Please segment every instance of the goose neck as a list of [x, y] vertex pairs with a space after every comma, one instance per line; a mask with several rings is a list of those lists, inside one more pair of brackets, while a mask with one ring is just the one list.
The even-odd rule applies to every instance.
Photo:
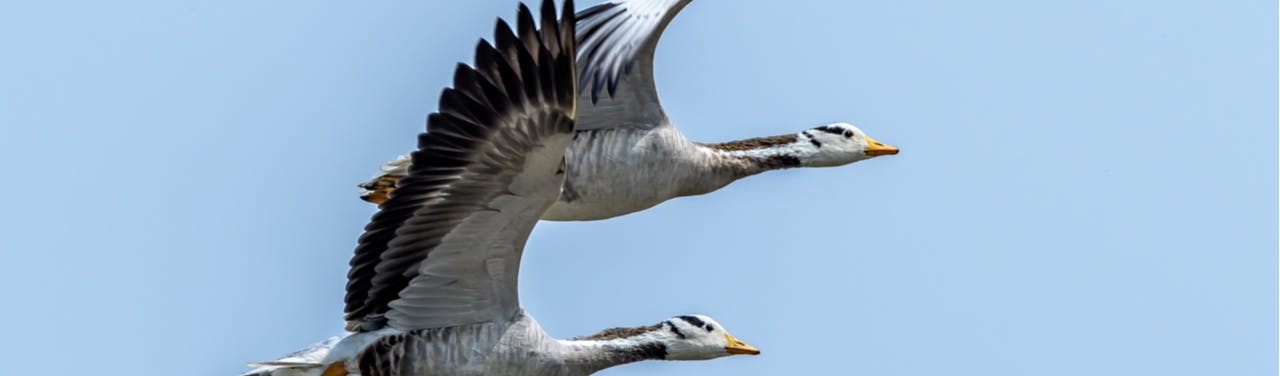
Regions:
[[660, 325], [641, 327], [608, 329], [597, 334], [561, 341], [566, 349], [566, 360], [580, 368], [593, 372], [614, 366], [645, 360], [662, 360], [666, 358], [667, 348], [659, 333]]
[[804, 149], [796, 134], [774, 135], [719, 143], [705, 144], [697, 144], [713, 157], [713, 164], [718, 165], [722, 168], [734, 171], [738, 174], [738, 178], [752, 175], [771, 170], [788, 168], [801, 166], [804, 156]]

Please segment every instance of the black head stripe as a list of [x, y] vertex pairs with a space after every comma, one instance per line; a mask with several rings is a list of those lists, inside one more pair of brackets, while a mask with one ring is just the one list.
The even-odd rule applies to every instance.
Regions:
[[816, 147], [821, 148], [822, 144], [818, 141], [806, 130], [801, 133], [805, 135], [809, 142], [815, 146]]
[[813, 129], [833, 134], [841, 135], [846, 131], [837, 127], [827, 126], [824, 125]]
[[663, 323], [669, 328], [669, 329], [681, 339], [685, 339], [687, 338], [672, 322], [668, 321]]
[[685, 315], [683, 316], [676, 317], [696, 327], [701, 327], [705, 325], [705, 322], [698, 318], [694, 316]]

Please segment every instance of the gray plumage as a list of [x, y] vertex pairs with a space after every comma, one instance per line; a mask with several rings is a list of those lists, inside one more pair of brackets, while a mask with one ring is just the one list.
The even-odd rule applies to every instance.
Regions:
[[421, 329], [384, 336], [373, 343], [358, 357], [358, 368], [361, 376], [462, 375], [533, 375], [558, 376], [587, 375], [609, 367], [644, 360], [664, 359], [665, 346], [657, 342], [627, 347], [595, 345], [596, 341], [558, 340], [547, 335], [532, 317], [521, 313], [509, 321], [480, 323], [450, 327]]
[[[559, 167], [572, 133], [575, 107], [573, 15], [570, 7], [559, 22], [552, 1], [544, 1], [540, 14], [542, 27], [539, 31], [528, 8], [521, 4], [514, 35], [502, 20], [496, 27], [493, 46], [483, 42], [476, 49], [476, 68], [459, 66], [453, 87], [442, 92], [439, 110], [428, 118], [428, 131], [420, 136], [420, 149], [412, 154], [413, 165], [369, 224], [352, 260], [347, 299], [347, 319], [366, 332], [389, 329], [360, 354], [357, 365], [362, 374], [381, 375], [459, 374], [509, 365], [507, 357], [527, 355], [528, 346], [541, 341], [537, 335], [521, 333], [517, 283], [520, 258], [526, 239], [543, 211], [555, 201], [564, 176]], [[505, 347], [493, 347], [513, 332], [519, 338]]]
[[303, 362], [266, 362], [253, 375], [358, 375], [371, 376], [449, 375], [586, 375], [607, 367], [647, 359], [700, 359], [759, 352], [729, 335], [709, 318], [698, 319], [706, 327], [675, 322], [615, 332], [629, 336], [591, 336], [568, 340], [551, 339], [520, 307], [517, 282], [523, 248], [532, 228], [559, 196], [565, 174], [565, 152], [573, 136], [577, 97], [573, 2], [568, 0], [558, 21], [553, 1], [542, 2], [539, 30], [529, 9], [521, 3], [514, 34], [504, 21], [497, 22], [493, 46], [483, 41], [477, 45], [475, 67], [458, 66], [452, 88], [443, 90], [438, 112], [429, 115], [427, 131], [419, 136], [419, 149], [409, 156], [412, 164], [367, 226], [352, 258], [347, 287], [345, 316], [353, 333], [340, 340], [318, 344], [292, 356]]
[[[579, 108], [575, 136], [566, 156], [568, 171], [563, 192], [554, 205], [541, 218], [548, 220], [593, 220], [609, 218], [643, 210], [673, 198], [708, 193], [739, 179], [766, 171], [794, 167], [817, 167], [843, 165], [878, 155], [897, 153], [897, 149], [875, 142], [849, 123], [837, 123], [810, 129], [837, 129], [852, 136], [813, 132], [756, 138], [721, 144], [703, 144], [687, 140], [663, 111], [654, 82], [653, 60], [656, 47], [664, 29], [691, 0], [624, 0], [608, 2], [585, 9], [577, 14]], [[379, 202], [413, 162], [402, 156], [385, 164], [380, 174], [362, 186], [365, 200]], [[728, 149], [715, 146], [724, 144], [753, 145], [750, 149]], [[784, 144], [760, 142], [788, 137], [791, 142]]]

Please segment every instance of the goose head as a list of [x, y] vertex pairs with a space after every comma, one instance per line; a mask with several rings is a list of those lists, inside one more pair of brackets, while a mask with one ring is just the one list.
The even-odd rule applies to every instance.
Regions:
[[868, 136], [860, 129], [849, 123], [838, 122], [809, 129], [801, 132], [797, 135], [796, 146], [799, 150], [796, 154], [801, 166], [816, 167], [839, 166], [878, 156], [897, 154], [898, 148], [875, 140]]
[[758, 349], [739, 340], [728, 333], [724, 327], [709, 317], [702, 315], [684, 315], [671, 318], [660, 324], [657, 334], [666, 348], [666, 360], [703, 360], [717, 358], [732, 355], [756, 355], [760, 353]]

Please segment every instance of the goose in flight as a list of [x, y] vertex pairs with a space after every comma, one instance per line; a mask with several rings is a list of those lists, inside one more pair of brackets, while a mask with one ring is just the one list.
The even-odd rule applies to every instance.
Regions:
[[[826, 167], [843, 165], [878, 156], [899, 153], [897, 148], [874, 140], [856, 127], [847, 123], [827, 124], [795, 133], [718, 143], [701, 143], [687, 140], [665, 114], [659, 100], [654, 81], [653, 56], [661, 33], [669, 23], [691, 0], [624, 0], [599, 4], [577, 13], [577, 56], [580, 104], [574, 136], [566, 154], [567, 170], [562, 192], [555, 203], [541, 217], [548, 220], [593, 220], [609, 218], [643, 210], [673, 198], [712, 192], [738, 179], [771, 170], [799, 167]], [[364, 200], [376, 203], [385, 201], [400, 179], [411, 169], [412, 159], [405, 155], [384, 164], [379, 175], [361, 185]]]
[[521, 308], [516, 291], [522, 251], [533, 227], [558, 197], [565, 177], [565, 151], [573, 139], [577, 105], [572, 0], [567, 0], [558, 21], [553, 0], [544, 0], [539, 16], [541, 27], [536, 29], [533, 14], [521, 3], [514, 33], [504, 21], [498, 20], [492, 44], [482, 40], [476, 48], [474, 67], [458, 64], [452, 87], [442, 91], [438, 111], [428, 116], [427, 131], [418, 136], [419, 148], [408, 157], [413, 161], [394, 193], [371, 219], [358, 243], [348, 276], [345, 315], [351, 335], [319, 344], [275, 362], [266, 362], [250, 375], [286, 375], [586, 375], [616, 365], [650, 359], [683, 360], [711, 359], [736, 354], [759, 354], [758, 350], [734, 338], [719, 324], [705, 315], [680, 315], [650, 326], [608, 329], [592, 335], [563, 340], [552, 338]]

